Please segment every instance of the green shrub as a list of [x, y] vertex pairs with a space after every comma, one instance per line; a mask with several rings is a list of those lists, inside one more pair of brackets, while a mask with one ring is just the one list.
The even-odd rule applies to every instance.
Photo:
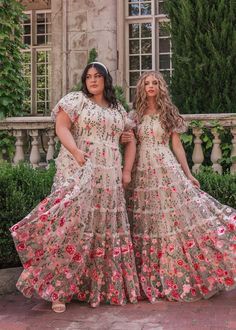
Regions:
[[228, 205], [236, 209], [236, 174], [233, 175], [229, 174], [220, 175], [220, 174], [214, 172], [211, 167], [202, 167], [200, 171], [196, 176], [199, 181], [201, 185], [201, 189], [211, 195], [216, 199], [223, 204]]
[[0, 203], [1, 207], [0, 212], [0, 268], [10, 267], [20, 265], [20, 262], [14, 247], [14, 244], [9, 231], [9, 228], [27, 215], [44, 197], [50, 193], [50, 191], [55, 171], [55, 167], [52, 163], [48, 170], [44, 169], [34, 169], [28, 165], [22, 164], [15, 166], [5, 162], [0, 164]]
[[236, 111], [236, 94], [234, 88], [231, 87], [236, 85], [236, 68], [235, 64], [236, 52], [236, 35], [235, 31], [236, 21], [236, 0], [216, 0], [212, 1], [208, 0], [165, 0], [165, 7], [171, 22], [170, 29], [173, 55], [172, 56], [173, 74], [171, 80], [171, 92], [174, 102], [183, 113], [231, 113]]

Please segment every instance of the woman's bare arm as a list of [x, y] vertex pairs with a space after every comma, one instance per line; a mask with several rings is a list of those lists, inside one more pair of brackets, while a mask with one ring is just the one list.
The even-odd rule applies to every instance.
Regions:
[[174, 132], [173, 132], [171, 137], [172, 139], [172, 148], [175, 155], [183, 170], [185, 174], [192, 182], [192, 183], [198, 187], [200, 187], [200, 185], [197, 179], [192, 175], [187, 162], [185, 151], [184, 149], [178, 133]]
[[57, 114], [56, 121], [56, 133], [58, 137], [63, 145], [72, 155], [81, 167], [86, 161], [85, 157], [89, 156], [83, 152], [84, 151], [79, 150], [73, 137], [71, 133], [71, 129], [72, 123], [70, 119], [66, 113], [62, 110]]
[[131, 173], [133, 165], [135, 160], [136, 148], [136, 141], [137, 140], [133, 139], [131, 141], [125, 144], [124, 161], [124, 165], [123, 169], [122, 178], [124, 188], [126, 188], [129, 183], [130, 183], [131, 179]]

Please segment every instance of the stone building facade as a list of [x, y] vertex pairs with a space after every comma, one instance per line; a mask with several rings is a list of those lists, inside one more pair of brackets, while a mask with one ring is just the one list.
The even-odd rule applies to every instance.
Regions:
[[120, 85], [124, 88], [127, 100], [131, 102], [135, 84], [139, 75], [144, 71], [153, 69], [162, 71], [169, 77], [172, 71], [171, 64], [170, 38], [165, 27], [167, 20], [163, 7], [164, 0], [135, 0], [130, 1], [126, 0], [22, 0], [27, 18], [24, 23], [24, 38], [28, 48], [23, 50], [25, 57], [25, 75], [28, 80], [28, 112], [34, 115], [46, 115], [59, 98], [69, 91], [78, 83], [83, 69], [87, 63], [89, 52], [94, 47], [99, 55], [97, 59], [107, 65], [114, 79], [114, 83]]

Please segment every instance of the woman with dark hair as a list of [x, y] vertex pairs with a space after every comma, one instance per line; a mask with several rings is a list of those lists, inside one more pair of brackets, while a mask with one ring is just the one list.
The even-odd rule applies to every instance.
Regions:
[[117, 101], [115, 96], [115, 92], [114, 88], [112, 84], [112, 78], [109, 72], [105, 66], [102, 63], [98, 62], [93, 62], [89, 64], [88, 64], [85, 69], [83, 73], [81, 78], [82, 84], [82, 89], [83, 93], [89, 97], [92, 97], [93, 95], [88, 89], [86, 82], [87, 73], [90, 68], [95, 68], [98, 72], [100, 74], [104, 77], [104, 88], [105, 86], [103, 93], [105, 99], [106, 99], [110, 106], [116, 107], [118, 106]]
[[46, 198], [23, 220], [11, 228], [16, 247], [25, 268], [17, 283], [17, 287], [26, 297], [30, 297], [35, 293], [44, 299], [52, 302], [52, 309], [56, 312], [65, 312], [65, 303], [75, 297], [82, 301], [87, 301], [94, 307], [103, 302], [122, 305], [127, 301], [136, 302], [139, 289], [126, 210], [123, 187], [129, 183], [131, 170], [135, 155], [135, 145], [133, 141], [127, 145], [122, 175], [121, 158], [119, 147], [119, 139], [129, 121], [126, 112], [116, 100], [110, 74], [105, 65], [99, 62], [94, 62], [87, 65], [82, 75], [82, 91], [69, 93], [61, 99], [52, 111], [53, 117], [56, 122], [56, 132], [62, 144], [60, 152], [56, 162], [57, 169], [51, 194]]

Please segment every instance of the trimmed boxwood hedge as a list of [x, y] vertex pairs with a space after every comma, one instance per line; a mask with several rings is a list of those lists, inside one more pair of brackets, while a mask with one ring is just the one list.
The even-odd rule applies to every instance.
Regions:
[[[55, 173], [55, 167], [53, 162], [48, 169], [33, 169], [29, 165], [23, 164], [17, 166], [13, 166], [7, 163], [1, 163], [0, 166], [0, 227], [0, 268], [20, 266], [20, 261], [15, 250], [14, 244], [10, 234], [9, 229], [12, 225], [16, 223], [28, 214], [44, 197], [50, 193], [51, 186], [53, 181], [53, 177]], [[232, 175], [228, 174], [222, 175], [215, 173], [209, 168], [203, 168], [197, 176], [201, 184], [201, 188], [216, 198], [222, 203], [236, 208], [236, 175]]]
[[55, 167], [53, 162], [48, 169], [34, 169], [30, 166], [25, 164], [14, 166], [6, 162], [3, 163], [0, 163], [0, 241], [0, 268], [12, 267], [20, 265], [20, 261], [15, 250], [14, 244], [10, 235], [9, 228], [27, 215], [50, 191], [55, 171]]

